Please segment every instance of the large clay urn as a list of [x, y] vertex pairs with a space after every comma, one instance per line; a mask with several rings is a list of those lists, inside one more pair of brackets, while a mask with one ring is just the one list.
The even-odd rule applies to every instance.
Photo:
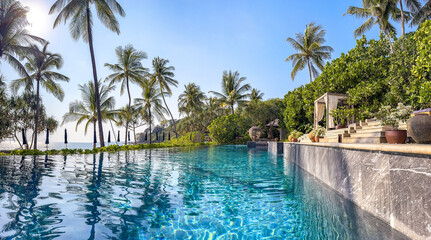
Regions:
[[410, 118], [407, 122], [407, 128], [408, 132], [412, 138], [413, 138], [416, 143], [431, 143], [431, 116], [427, 114], [418, 114]]
[[249, 131], [250, 138], [255, 142], [258, 141], [261, 135], [262, 131], [259, 127], [255, 126], [254, 126], [250, 128]]

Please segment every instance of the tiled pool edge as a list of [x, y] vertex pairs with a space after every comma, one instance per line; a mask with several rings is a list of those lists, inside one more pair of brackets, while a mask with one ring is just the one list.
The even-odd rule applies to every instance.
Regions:
[[[284, 158], [294, 163], [326, 184], [346, 198], [351, 200], [357, 205], [383, 220], [399, 231], [414, 239], [431, 239], [431, 154], [427, 154], [428, 148], [406, 148], [402, 146], [395, 147], [391, 145], [381, 146], [366, 146], [374, 144], [317, 144], [283, 143]], [[275, 153], [278, 149], [275, 143], [268, 143], [268, 150]], [[395, 148], [399, 151], [390, 151]]]

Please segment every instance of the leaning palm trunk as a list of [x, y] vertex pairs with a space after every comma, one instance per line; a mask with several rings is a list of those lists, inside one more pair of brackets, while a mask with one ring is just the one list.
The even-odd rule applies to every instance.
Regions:
[[37, 83], [36, 100], [36, 109], [35, 120], [34, 135], [34, 150], [37, 150], [37, 139], [38, 131], [39, 113], [40, 103], [39, 99], [40, 91], [40, 77], [38, 73], [37, 79]]
[[[90, 9], [88, 5], [87, 6], [87, 17], [88, 39], [89, 45], [92, 64], [93, 74], [95, 89], [99, 89], [99, 85], [98, 81], [96, 65], [94, 52], [93, 41], [93, 40], [90, 17]], [[100, 146], [103, 147], [105, 146], [104, 143], [103, 129], [100, 102], [100, 95], [99, 91], [95, 91], [95, 95], [96, 105], [99, 133]]]
[[174, 119], [172, 114], [167, 104], [164, 96], [163, 92], [162, 90], [162, 94], [161, 94], [165, 105], [167, 110], [171, 117], [173, 124], [174, 129], [173, 127], [173, 129], [176, 136], [177, 139], [178, 137], [178, 136], [176, 128], [176, 124], [175, 119]]
[[404, 0], [399, 0], [401, 15], [401, 36], [404, 36], [405, 34], [405, 20], [404, 15], [402, 1]]
[[384, 33], [388, 41], [390, 46], [390, 50], [391, 54], [394, 52], [393, 49], [393, 45], [388, 31], [386, 30], [384, 30]]
[[[96, 133], [96, 121], [98, 120], [94, 119], [93, 120], [93, 135], [94, 133], [93, 138]], [[96, 143], [93, 139], [93, 149], [96, 148]]]

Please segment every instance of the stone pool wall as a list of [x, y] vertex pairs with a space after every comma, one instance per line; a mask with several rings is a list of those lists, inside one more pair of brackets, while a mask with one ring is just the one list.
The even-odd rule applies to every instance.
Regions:
[[431, 155], [423, 155], [356, 149], [352, 148], [315, 144], [284, 143], [284, 158], [295, 163], [303, 169], [316, 177], [346, 198], [351, 200], [360, 207], [370, 212], [413, 239], [431, 239]]

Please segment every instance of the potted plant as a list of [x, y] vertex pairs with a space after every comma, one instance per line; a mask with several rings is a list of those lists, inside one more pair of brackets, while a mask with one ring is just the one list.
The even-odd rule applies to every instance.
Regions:
[[311, 141], [311, 142], [315, 142], [314, 130], [312, 130], [308, 135], [308, 136]]
[[319, 142], [320, 138], [323, 138], [325, 136], [326, 132], [326, 128], [319, 126], [317, 128], [312, 131], [315, 139], [315, 142]]
[[334, 118], [334, 121], [336, 125], [335, 129], [347, 128], [346, 127], [347, 120], [351, 118], [354, 114], [354, 109], [347, 109], [343, 106], [341, 107], [340, 107], [331, 111], [330, 115]]
[[291, 132], [288, 139], [289, 139], [290, 142], [298, 142], [299, 136], [300, 138], [303, 134], [303, 133], [296, 130], [295, 130]]
[[376, 115], [376, 119], [381, 120], [381, 124], [384, 126], [390, 126], [391, 129], [385, 131], [385, 136], [388, 143], [393, 144], [401, 144], [406, 142], [407, 136], [407, 130], [399, 130], [398, 128], [400, 122], [406, 122], [410, 117], [412, 110], [412, 106], [406, 106], [399, 102], [397, 108], [391, 108], [391, 106], [382, 106], [379, 111]]

